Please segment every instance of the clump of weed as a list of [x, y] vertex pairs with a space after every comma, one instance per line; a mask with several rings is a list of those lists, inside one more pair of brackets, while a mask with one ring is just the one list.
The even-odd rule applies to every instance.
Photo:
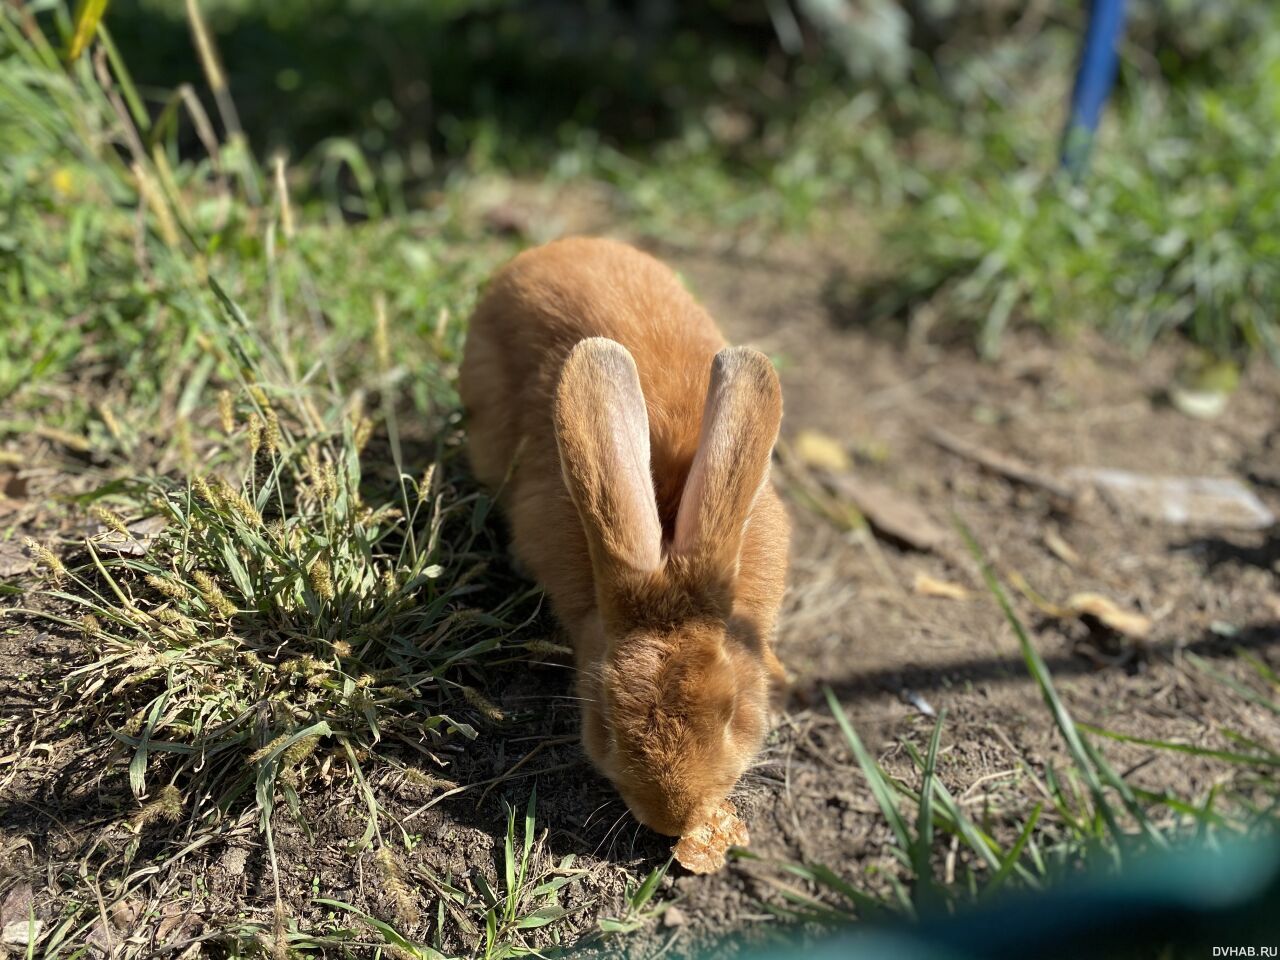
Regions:
[[129, 770], [136, 794], [144, 796], [153, 777], [180, 783], [211, 812], [225, 795], [239, 793], [271, 763], [286, 792], [303, 784], [299, 766], [316, 750], [337, 754], [343, 765], [389, 736], [408, 739], [429, 752], [453, 736], [475, 736], [472, 727], [440, 709], [448, 704], [496, 721], [502, 713], [470, 685], [452, 681], [448, 672], [499, 648], [503, 634], [515, 630], [527, 605], [520, 595], [496, 599], [481, 612], [473, 606], [472, 571], [484, 555], [484, 542], [470, 520], [482, 496], [443, 487], [419, 497], [391, 492], [405, 507], [366, 503], [360, 461], [348, 435], [300, 440], [277, 448], [261, 481], [251, 459], [234, 482], [221, 473], [188, 481], [159, 479], [134, 488], [134, 498], [167, 522], [147, 556], [99, 560], [73, 577], [78, 588], [64, 595], [95, 619], [99, 657], [67, 674], [66, 705], [114, 729], [132, 759]]
[[1052, 170], [1049, 153], [1030, 161], [1028, 147], [1057, 133], [1021, 123], [1019, 111], [997, 109], [979, 125], [979, 154], [958, 165], [931, 174], [918, 206], [897, 219], [887, 238], [897, 267], [870, 308], [892, 314], [927, 299], [951, 325], [977, 330], [980, 348], [989, 355], [998, 351], [1004, 329], [1017, 320], [1059, 331], [1089, 325], [1108, 330], [1141, 350], [1167, 331], [1177, 331], [1221, 357], [1239, 356], [1259, 349], [1280, 362], [1280, 255], [1273, 212], [1280, 206], [1280, 151], [1277, 147], [1274, 78], [1280, 66], [1280, 46], [1273, 30], [1262, 32], [1244, 47], [1233, 72], [1215, 87], [1163, 88], [1138, 81], [1130, 98], [1115, 104], [1115, 119], [1094, 150], [1094, 166], [1079, 184]]

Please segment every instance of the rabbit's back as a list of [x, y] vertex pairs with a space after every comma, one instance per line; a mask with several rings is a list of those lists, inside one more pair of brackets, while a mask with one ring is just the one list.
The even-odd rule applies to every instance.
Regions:
[[[462, 399], [468, 413], [472, 464], [479, 480], [492, 489], [499, 489], [512, 522], [516, 552], [556, 597], [556, 588], [539, 561], [542, 550], [528, 542], [536, 527], [538, 536], [585, 555], [585, 546], [574, 509], [561, 481], [552, 422], [553, 399], [560, 369], [573, 345], [587, 337], [607, 337], [627, 347], [637, 366], [649, 418], [651, 461], [660, 519], [667, 536], [672, 531], [682, 489], [697, 446], [712, 357], [726, 344], [709, 315], [700, 307], [671, 270], [652, 257], [624, 244], [602, 239], [569, 238], [524, 252], [495, 276], [472, 317], [460, 377]], [[522, 505], [534, 512], [547, 509], [548, 501], [558, 505], [539, 519], [521, 524]], [[572, 566], [581, 575], [585, 558], [574, 555]]]

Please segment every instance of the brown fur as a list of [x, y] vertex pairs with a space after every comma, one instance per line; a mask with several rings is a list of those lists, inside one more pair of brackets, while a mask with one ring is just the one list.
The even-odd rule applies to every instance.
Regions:
[[638, 819], [661, 832], [680, 835], [730, 792], [764, 740], [770, 694], [784, 675], [770, 647], [785, 580], [790, 524], [767, 474], [782, 408], [776, 375], [763, 354], [727, 346], [712, 320], [662, 263], [628, 246], [607, 240], [574, 238], [526, 251], [497, 273], [472, 318], [461, 371], [461, 393], [469, 418], [470, 457], [479, 480], [496, 490], [511, 526], [513, 553], [543, 586], [575, 646], [585, 748], [596, 766], [611, 779]]

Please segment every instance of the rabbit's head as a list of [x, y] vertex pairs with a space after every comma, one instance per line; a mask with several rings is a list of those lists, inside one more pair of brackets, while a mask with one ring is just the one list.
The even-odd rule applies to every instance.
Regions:
[[587, 536], [600, 619], [600, 661], [584, 674], [584, 744], [593, 761], [611, 779], [637, 819], [659, 832], [680, 836], [731, 791], [761, 745], [767, 729], [771, 676], [766, 666], [767, 639], [749, 614], [752, 597], [739, 597], [743, 542], [748, 523], [779, 524], [776, 551], [786, 552], [785, 522], [752, 509], [768, 481], [769, 462], [781, 419], [781, 394], [775, 370], [763, 354], [747, 348], [725, 348], [713, 358], [699, 444], [684, 486], [670, 541], [664, 544], [651, 475], [648, 418], [635, 363], [625, 348], [609, 339], [591, 338], [576, 344], [564, 366], [556, 393], [555, 429], [566, 486], [577, 507]]

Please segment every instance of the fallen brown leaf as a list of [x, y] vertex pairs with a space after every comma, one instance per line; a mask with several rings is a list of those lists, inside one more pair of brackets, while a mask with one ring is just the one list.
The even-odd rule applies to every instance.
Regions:
[[876, 530], [889, 538], [921, 551], [937, 551], [950, 541], [950, 532], [934, 521], [917, 503], [890, 487], [875, 481], [857, 478], [849, 474], [824, 474], [823, 481], [833, 493], [853, 504]]
[[166, 526], [166, 519], [157, 515], [127, 525], [130, 536], [126, 536], [118, 531], [101, 527], [99, 533], [93, 537], [93, 543], [99, 552], [123, 556], [143, 556], [148, 553], [156, 536]]
[[1092, 617], [1107, 627], [1119, 633], [1134, 639], [1145, 639], [1149, 634], [1152, 627], [1152, 621], [1142, 614], [1125, 610], [1106, 597], [1096, 593], [1078, 593], [1068, 599], [1066, 610], [1078, 617]]
[[852, 468], [851, 460], [840, 442], [829, 436], [814, 430], [803, 430], [796, 436], [793, 447], [797, 457], [805, 466], [837, 472], [844, 472]]
[[965, 587], [959, 584], [935, 578], [923, 572], [917, 572], [914, 579], [913, 588], [915, 593], [922, 596], [941, 598], [963, 601], [969, 599], [969, 592]]
[[0, 473], [0, 499], [22, 499], [28, 496], [29, 489], [29, 482], [27, 478], [17, 471], [5, 471]]
[[35, 568], [35, 560], [26, 551], [22, 545], [13, 541], [0, 542], [0, 577], [14, 577], [29, 572]]
[[1277, 517], [1248, 487], [1233, 477], [1188, 477], [1147, 475], [1112, 469], [1079, 468], [1070, 472], [1073, 480], [1093, 485], [1116, 510], [1124, 514], [1174, 525], [1232, 529], [1259, 530], [1274, 526]]
[[707, 874], [716, 872], [725, 866], [727, 849], [732, 846], [745, 847], [749, 842], [749, 836], [746, 826], [738, 817], [732, 802], [726, 799], [716, 807], [708, 821], [681, 837], [672, 850], [677, 862], [695, 874]]

